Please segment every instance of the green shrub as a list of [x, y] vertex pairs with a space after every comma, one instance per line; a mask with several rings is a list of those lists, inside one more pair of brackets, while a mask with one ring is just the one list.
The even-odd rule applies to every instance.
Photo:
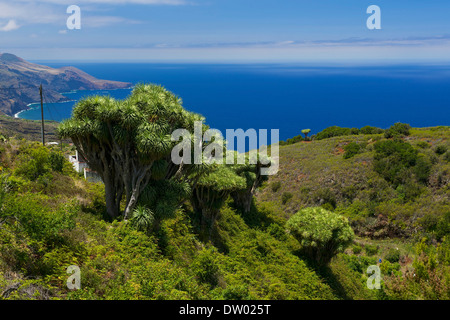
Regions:
[[316, 134], [315, 139], [320, 140], [333, 137], [340, 136], [352, 135], [352, 129], [350, 128], [344, 128], [336, 126], [332, 126], [327, 128]]
[[424, 141], [420, 141], [418, 142], [417, 142], [416, 146], [422, 149], [426, 149], [430, 148], [430, 144], [428, 142]]
[[223, 291], [222, 295], [224, 300], [245, 300], [249, 299], [249, 293], [248, 289], [249, 288], [244, 285], [230, 285], [232, 286], [227, 286], [227, 288]]
[[191, 266], [192, 269], [201, 282], [209, 284], [211, 287], [215, 287], [218, 284], [219, 268], [215, 258], [215, 253], [214, 249], [203, 249], [198, 255], [193, 262]]
[[360, 129], [360, 133], [363, 134], [380, 134], [384, 132], [384, 130], [380, 128], [369, 126], [365, 126]]
[[385, 138], [393, 138], [398, 137], [409, 136], [411, 127], [409, 124], [399, 123], [395, 123], [395, 124], [385, 131]]
[[292, 138], [290, 138], [285, 141], [280, 141], [279, 144], [281, 146], [285, 145], [289, 145], [303, 141], [304, 141], [304, 137], [303, 139], [302, 135], [299, 135]]
[[414, 172], [417, 180], [422, 183], [426, 184], [430, 175], [432, 166], [430, 160], [423, 155], [419, 155], [417, 158], [416, 163], [414, 167]]
[[436, 225], [436, 236], [439, 240], [445, 237], [446, 236], [450, 235], [450, 211], [448, 211], [444, 213], [444, 215], [439, 220]]
[[343, 156], [344, 159], [348, 159], [354, 156], [360, 152], [361, 148], [361, 147], [358, 143], [354, 142], [351, 142], [344, 147], [345, 152]]
[[331, 190], [330, 188], [323, 188], [325, 189], [320, 189], [315, 192], [313, 196], [315, 202], [323, 206], [329, 204], [333, 209], [336, 208], [337, 202], [335, 194]]
[[291, 200], [293, 196], [293, 194], [289, 192], [284, 192], [282, 195], [282, 204], [285, 204]]
[[294, 236], [300, 243], [305, 253], [314, 261], [320, 265], [328, 264], [332, 258], [339, 252], [342, 252], [354, 240], [354, 234], [346, 218], [336, 213], [331, 212], [319, 207], [311, 207], [300, 210], [287, 221], [286, 226], [288, 232]]
[[271, 183], [271, 189], [273, 193], [274, 191], [274, 193], [278, 191], [281, 187], [281, 183], [280, 181], [276, 181], [276, 182]]
[[58, 172], [62, 172], [63, 171], [65, 160], [66, 162], [64, 155], [61, 153], [52, 151], [50, 154], [48, 159], [49, 161], [50, 168], [54, 171]]
[[154, 217], [152, 211], [147, 208], [141, 205], [138, 205], [136, 209], [133, 212], [131, 219], [131, 225], [136, 229], [140, 231], [147, 232], [150, 230], [154, 221]]
[[43, 242], [50, 246], [64, 242], [63, 232], [73, 229], [75, 226], [74, 216], [79, 209], [75, 202], [61, 205], [53, 209], [49, 203], [49, 197], [38, 194], [27, 193], [26, 194], [8, 198], [5, 204], [5, 213], [10, 216], [14, 216], [20, 225], [20, 228], [32, 239]]
[[344, 255], [342, 256], [348, 267], [352, 270], [356, 272], [361, 273], [363, 272], [362, 265], [359, 257], [358, 257], [354, 255]]
[[21, 154], [16, 169], [16, 174], [21, 175], [32, 181], [34, 181], [40, 176], [50, 171], [49, 160], [49, 153], [48, 149], [42, 146], [40, 146], [32, 149]]
[[365, 272], [369, 266], [378, 264], [377, 263], [377, 259], [374, 257], [361, 256], [359, 260], [361, 265], [361, 269]]
[[275, 223], [273, 223], [269, 225], [266, 230], [267, 232], [268, 233], [275, 238], [281, 241], [285, 241], [287, 238], [285, 231], [281, 226]]
[[382, 275], [388, 276], [392, 275], [396, 275], [401, 276], [400, 268], [400, 264], [397, 262], [395, 262], [391, 263], [390, 261], [386, 260], [385, 260], [380, 264], [380, 268]]
[[450, 161], [450, 151], [447, 151], [444, 156], [444, 160], [448, 161], [449, 163]]
[[379, 141], [374, 144], [375, 153], [374, 158], [374, 170], [378, 173], [387, 181], [393, 184], [395, 187], [406, 182], [410, 177], [410, 172], [407, 170], [415, 165], [418, 157], [417, 150], [412, 147], [411, 144], [398, 140], [386, 140], [382, 141]]
[[286, 141], [288, 145], [303, 141], [304, 141], [304, 138], [300, 135], [294, 137], [292, 138], [286, 140], [288, 141]]
[[370, 245], [368, 244], [364, 246], [365, 251], [368, 256], [372, 256], [376, 254], [378, 251], [378, 247], [375, 245]]
[[352, 248], [353, 254], [357, 255], [357, 254], [361, 253], [362, 249], [363, 248], [359, 245], [354, 245]]
[[385, 257], [385, 260], [389, 261], [391, 263], [395, 263], [399, 262], [400, 258], [400, 251], [397, 249], [391, 248], [388, 252]]
[[437, 155], [441, 155], [447, 152], [448, 149], [446, 145], [440, 145], [436, 147], [435, 150], [434, 150]]

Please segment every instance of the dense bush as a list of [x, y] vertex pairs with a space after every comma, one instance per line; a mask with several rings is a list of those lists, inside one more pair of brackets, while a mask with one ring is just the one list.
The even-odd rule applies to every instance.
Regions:
[[346, 218], [338, 214], [331, 212], [319, 207], [313, 207], [300, 210], [287, 221], [286, 228], [300, 243], [305, 253], [314, 261], [320, 265], [327, 264], [338, 252], [342, 252], [353, 240], [354, 234]]
[[444, 155], [444, 159], [449, 162], [450, 162], [450, 151], [447, 151]]
[[409, 124], [399, 123], [395, 123], [395, 124], [385, 131], [385, 138], [393, 138], [398, 137], [409, 136], [411, 127]]
[[315, 138], [316, 140], [320, 140], [330, 138], [332, 137], [345, 136], [363, 134], [368, 134], [366, 135], [375, 134], [379, 134], [384, 132], [384, 130], [379, 128], [370, 126], [366, 126], [360, 129], [356, 128], [344, 128], [336, 126], [332, 126], [327, 128], [316, 134]]
[[333, 137], [350, 135], [359, 133], [359, 130], [358, 132], [354, 129], [348, 128], [344, 128], [336, 126], [332, 126], [327, 128], [316, 134], [315, 138], [316, 140], [320, 140], [329, 138]]
[[192, 269], [201, 282], [206, 283], [213, 287], [217, 286], [218, 282], [219, 272], [219, 268], [217, 262], [215, 258], [214, 249], [202, 249], [197, 256], [191, 266]]
[[48, 159], [49, 161], [50, 168], [54, 171], [58, 172], [62, 172], [65, 164], [66, 160], [63, 154], [59, 152], [53, 152], [55, 151], [51, 152]]
[[281, 146], [285, 145], [289, 145], [297, 143], [306, 140], [301, 136], [303, 135], [300, 135], [296, 136], [292, 137], [294, 138], [290, 138], [285, 141], [280, 141], [279, 144]]
[[361, 134], [380, 134], [384, 132], [384, 130], [380, 128], [371, 126], [365, 126], [361, 128], [360, 131]]
[[361, 253], [362, 249], [363, 248], [359, 245], [354, 245], [352, 248], [353, 254], [357, 255], [357, 254]]
[[343, 156], [345, 160], [351, 158], [360, 152], [361, 148], [361, 147], [358, 143], [354, 142], [352, 142], [344, 146], [344, 147], [345, 152]]
[[38, 146], [40, 147], [22, 149], [19, 158], [18, 164], [16, 168], [16, 174], [21, 175], [32, 181], [34, 181], [39, 177], [50, 171], [49, 155], [50, 153], [48, 149], [43, 146]]
[[292, 193], [288, 192], [284, 192], [281, 199], [283, 204], [286, 204], [287, 203], [292, 199], [293, 195]]
[[397, 249], [391, 248], [388, 252], [385, 257], [386, 260], [392, 263], [396, 263], [399, 262], [400, 258], [400, 251]]
[[446, 145], [440, 145], [436, 147], [435, 150], [434, 150], [436, 154], [441, 155], [447, 152], [447, 148], [448, 149]]
[[372, 256], [376, 254], [378, 251], [378, 247], [376, 245], [372, 245], [368, 244], [364, 246], [365, 251], [368, 256]]
[[441, 240], [442, 239], [447, 236], [450, 235], [450, 211], [446, 211], [443, 215], [438, 221], [436, 225], [436, 229], [435, 232], [437, 239]]
[[379, 141], [374, 144], [375, 153], [374, 158], [374, 170], [389, 182], [393, 184], [395, 187], [406, 182], [409, 177], [409, 173], [408, 169], [414, 166], [417, 160], [417, 150], [413, 148], [410, 144], [399, 140], [382, 140], [384, 141]]
[[430, 160], [424, 155], [418, 155], [415, 166], [414, 167], [414, 173], [418, 181], [424, 184], [426, 184], [430, 175], [432, 167], [432, 164]]

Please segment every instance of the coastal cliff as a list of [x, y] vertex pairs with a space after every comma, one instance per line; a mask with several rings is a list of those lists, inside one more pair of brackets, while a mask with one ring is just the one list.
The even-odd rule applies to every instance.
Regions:
[[12, 116], [16, 113], [26, 109], [28, 104], [39, 101], [39, 87], [42, 83], [47, 98], [54, 102], [61, 102], [69, 99], [60, 93], [75, 90], [102, 90], [126, 88], [131, 86], [131, 83], [105, 80], [98, 79], [76, 68], [72, 67], [52, 68], [47, 66], [31, 63], [12, 54], [6, 53], [0, 53], [0, 112], [10, 116]]

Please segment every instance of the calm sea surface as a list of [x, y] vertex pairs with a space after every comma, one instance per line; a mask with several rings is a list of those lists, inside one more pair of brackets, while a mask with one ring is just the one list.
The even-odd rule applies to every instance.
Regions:
[[[181, 97], [185, 108], [205, 116], [207, 124], [220, 130], [225, 134], [225, 129], [280, 129], [280, 139], [286, 139], [299, 134], [302, 129], [308, 128], [312, 129], [312, 134], [332, 125], [347, 127], [361, 127], [369, 125], [385, 128], [396, 122], [404, 122], [416, 127], [443, 125], [450, 125], [450, 66], [382, 66], [360, 67], [317, 67], [274, 64], [228, 65], [208, 64], [91, 63], [42, 63], [54, 67], [72, 65], [100, 79], [124, 81], [136, 84], [144, 82], [160, 84]], [[58, 121], [70, 117], [72, 109], [77, 100], [88, 95], [100, 94], [110, 95], [118, 99], [125, 99], [132, 89], [121, 89], [104, 91], [82, 91], [65, 94], [74, 101], [62, 103], [52, 103], [47, 100], [44, 107], [46, 119]], [[30, 110], [20, 113], [19, 117], [29, 119], [40, 119], [39, 105], [32, 105]]]

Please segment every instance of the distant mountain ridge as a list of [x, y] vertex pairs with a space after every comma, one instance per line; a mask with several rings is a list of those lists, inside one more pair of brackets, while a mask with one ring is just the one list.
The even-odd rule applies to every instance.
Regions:
[[9, 53], [0, 53], [0, 112], [10, 116], [12, 116], [16, 113], [26, 109], [28, 104], [39, 101], [39, 87], [41, 83], [45, 91], [45, 96], [53, 102], [61, 102], [69, 99], [60, 93], [75, 90], [103, 90], [125, 88], [131, 87], [132, 83], [105, 80], [101, 80], [94, 77], [77, 68], [73, 67], [52, 68], [47, 66], [31, 63], [21, 58]]

